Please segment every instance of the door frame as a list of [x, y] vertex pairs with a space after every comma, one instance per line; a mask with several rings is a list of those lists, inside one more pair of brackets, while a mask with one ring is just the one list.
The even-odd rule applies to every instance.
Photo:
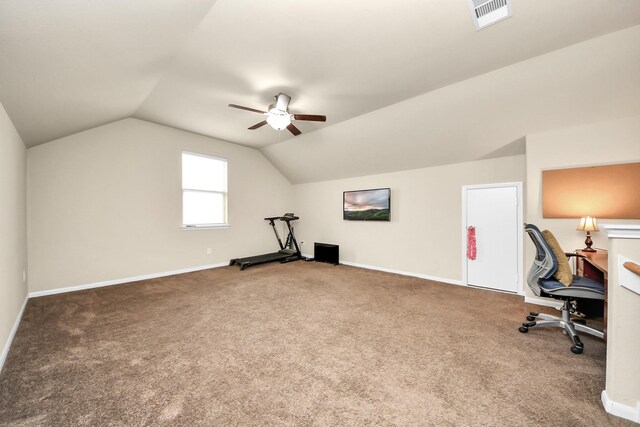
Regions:
[[[506, 183], [485, 184], [471, 185], [464, 185], [461, 190], [462, 194], [462, 225], [461, 223], [462, 235], [462, 284], [465, 286], [470, 286], [468, 282], [467, 259], [466, 255], [467, 251], [467, 190], [510, 187], [515, 187], [517, 195], [517, 222], [520, 226], [517, 235], [517, 290], [516, 294], [524, 296], [523, 261], [524, 255], [524, 232], [522, 227], [524, 223], [523, 182], [508, 182]], [[503, 292], [498, 289], [493, 291]]]

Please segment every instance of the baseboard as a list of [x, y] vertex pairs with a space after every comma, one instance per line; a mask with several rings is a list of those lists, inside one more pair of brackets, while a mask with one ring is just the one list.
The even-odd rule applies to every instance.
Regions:
[[603, 390], [601, 396], [602, 403], [606, 412], [619, 417], [635, 422], [640, 424], [640, 401], [637, 401], [635, 407], [630, 406], [616, 402], [610, 399], [609, 398], [605, 390]]
[[55, 289], [30, 292], [28, 295], [29, 298], [33, 298], [57, 294], [77, 291], [115, 285], [145, 280], [193, 272], [208, 269], [228, 266], [228, 262], [223, 263], [219, 263], [200, 266], [181, 269], [157, 273], [130, 277], [99, 282]]
[[525, 303], [528, 303], [543, 306], [555, 308], [560, 308], [563, 306], [563, 302], [549, 298], [535, 296], [531, 296], [525, 295], [524, 299]]
[[341, 260], [340, 263], [345, 265], [362, 268], [380, 271], [419, 278], [434, 281], [446, 283], [456, 285], [463, 285], [462, 281], [458, 280], [451, 279], [439, 277], [416, 273], [403, 271], [381, 267], [369, 265], [350, 262]]
[[1, 354], [0, 355], [0, 372], [1, 372], [7, 357], [14, 338], [19, 326], [22, 319], [23, 314], [27, 304], [29, 297], [27, 294], [19, 311], [11, 331], [8, 337]]
[[[392, 273], [407, 276], [415, 277], [423, 279], [435, 281], [462, 286], [463, 284], [461, 280], [457, 280], [433, 276], [410, 272], [403, 271], [381, 267], [364, 264], [350, 262], [348, 261], [340, 260], [340, 264], [361, 268], [380, 271]], [[306, 258], [313, 259], [313, 254], [305, 254], [301, 254]]]

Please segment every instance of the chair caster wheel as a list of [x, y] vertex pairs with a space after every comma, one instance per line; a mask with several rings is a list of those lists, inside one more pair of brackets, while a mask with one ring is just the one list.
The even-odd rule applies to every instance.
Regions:
[[529, 330], [529, 328], [525, 326], [520, 326], [519, 329], [520, 332], [523, 333], [527, 333]]
[[535, 321], [536, 317], [532, 315], [530, 315], [526, 317], [527, 321]]
[[584, 350], [584, 348], [583, 346], [579, 346], [575, 345], [570, 347], [571, 351], [575, 354], [582, 354]]

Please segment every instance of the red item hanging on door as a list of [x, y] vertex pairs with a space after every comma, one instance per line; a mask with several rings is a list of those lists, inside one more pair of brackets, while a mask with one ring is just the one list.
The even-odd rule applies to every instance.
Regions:
[[467, 229], [467, 258], [470, 260], [475, 260], [477, 256], [476, 237], [476, 231], [474, 226], [469, 226]]

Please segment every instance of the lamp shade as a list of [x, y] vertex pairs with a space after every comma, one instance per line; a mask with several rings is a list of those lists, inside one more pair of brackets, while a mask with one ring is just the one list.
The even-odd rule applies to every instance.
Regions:
[[595, 217], [587, 216], [581, 218], [579, 225], [577, 229], [579, 231], [599, 231], [598, 227], [597, 226], [597, 221]]

